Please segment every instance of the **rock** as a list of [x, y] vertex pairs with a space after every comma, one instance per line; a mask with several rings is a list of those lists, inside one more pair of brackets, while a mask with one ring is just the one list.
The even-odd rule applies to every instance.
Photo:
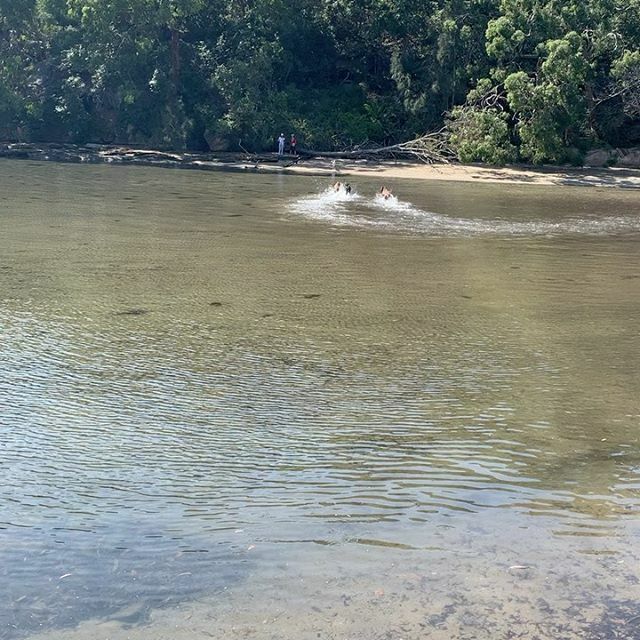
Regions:
[[13, 143], [8, 145], [8, 148], [13, 150], [30, 151], [38, 151], [37, 147], [32, 144], [28, 143], [24, 143], [18, 142], [20, 143]]
[[140, 316], [149, 313], [149, 310], [140, 308], [131, 308], [115, 313], [116, 316]]
[[615, 166], [623, 167], [632, 168], [640, 168], [640, 148], [632, 148], [628, 149], [618, 149], [618, 158]]
[[0, 151], [0, 156], [9, 158], [18, 159], [29, 159], [30, 157], [29, 152], [27, 151], [7, 148]]
[[611, 152], [603, 149], [595, 149], [588, 152], [585, 157], [584, 164], [588, 166], [596, 166], [594, 167], [607, 166], [611, 162], [612, 156]]

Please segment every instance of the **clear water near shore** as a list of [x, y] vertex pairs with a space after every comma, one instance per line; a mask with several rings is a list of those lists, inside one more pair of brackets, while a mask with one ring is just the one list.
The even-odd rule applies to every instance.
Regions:
[[328, 181], [297, 176], [214, 174], [147, 169], [0, 162], [0, 559], [0, 638], [373, 638], [638, 638], [640, 607], [639, 544], [640, 310], [640, 206], [636, 191], [435, 183], [395, 182], [396, 205], [377, 206], [374, 180], [352, 180], [356, 196], [334, 202], [323, 193]]

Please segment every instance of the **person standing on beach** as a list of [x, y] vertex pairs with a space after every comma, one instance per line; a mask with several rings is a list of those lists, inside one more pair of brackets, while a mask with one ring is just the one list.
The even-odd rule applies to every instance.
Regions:
[[296, 139], [295, 134], [292, 133], [290, 139], [290, 152], [292, 155], [296, 155], [297, 140]]
[[281, 133], [278, 139], [278, 155], [282, 156], [284, 153], [285, 142], [285, 138], [283, 133]]

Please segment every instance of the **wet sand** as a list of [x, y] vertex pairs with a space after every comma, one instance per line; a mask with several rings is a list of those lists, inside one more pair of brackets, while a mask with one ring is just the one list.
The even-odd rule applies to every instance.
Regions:
[[[382, 182], [397, 179], [433, 180], [460, 182], [555, 185], [632, 188], [640, 188], [640, 169], [604, 168], [539, 167], [519, 166], [497, 167], [482, 165], [442, 164], [429, 164], [394, 161], [373, 162], [369, 161], [336, 161], [314, 158], [286, 168], [288, 172], [379, 178]], [[258, 169], [266, 169], [267, 165], [260, 165]]]

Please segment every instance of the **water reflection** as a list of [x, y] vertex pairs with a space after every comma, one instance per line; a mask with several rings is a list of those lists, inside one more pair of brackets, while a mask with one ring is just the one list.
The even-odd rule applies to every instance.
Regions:
[[[639, 287], [636, 234], [598, 237], [403, 237], [324, 225], [290, 216], [290, 204], [318, 186], [314, 180], [294, 179], [273, 183], [261, 176], [198, 176], [139, 170], [27, 165], [4, 164], [0, 185], [11, 200], [0, 245], [0, 403], [3, 438], [0, 470], [2, 599], [12, 605], [0, 620], [6, 638], [32, 635], [61, 636], [157, 637], [159, 629], [184, 625], [175, 637], [196, 637], [214, 618], [219, 638], [259, 632], [264, 618], [273, 637], [314, 637], [337, 630], [363, 638], [374, 628], [411, 637], [453, 638], [511, 629], [545, 638], [605, 634], [619, 621], [626, 636], [637, 598], [639, 376], [637, 371]], [[460, 201], [473, 195], [477, 210], [465, 215], [491, 220], [502, 197], [513, 199], [540, 219], [561, 215], [521, 193], [428, 185], [426, 195], [446, 215], [460, 218]], [[25, 205], [10, 182], [23, 170], [32, 184], [33, 201]], [[582, 207], [583, 192], [562, 191], [563, 208]], [[610, 193], [601, 202], [593, 195], [591, 216], [610, 210]], [[242, 188], [242, 199], [211, 196]]]

